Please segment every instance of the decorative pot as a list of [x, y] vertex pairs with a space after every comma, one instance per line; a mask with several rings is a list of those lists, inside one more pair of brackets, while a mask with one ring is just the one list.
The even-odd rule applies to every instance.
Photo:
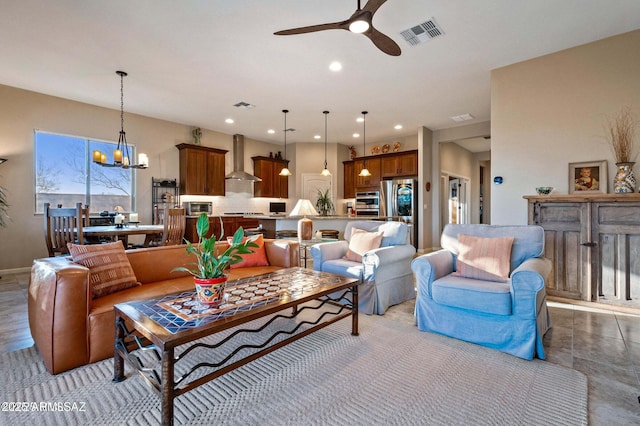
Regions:
[[222, 301], [224, 296], [224, 290], [228, 279], [225, 275], [224, 277], [206, 279], [198, 278], [194, 278], [197, 296], [200, 303], [208, 305], [210, 307], [217, 308]]
[[614, 188], [614, 193], [631, 193], [635, 192], [636, 180], [633, 172], [633, 168], [634, 162], [622, 162], [620, 163], [616, 163], [617, 168], [618, 167], [613, 184]]

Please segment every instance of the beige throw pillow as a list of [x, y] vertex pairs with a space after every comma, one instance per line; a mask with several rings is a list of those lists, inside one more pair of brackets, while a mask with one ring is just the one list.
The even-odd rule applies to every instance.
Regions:
[[96, 245], [79, 245], [68, 243], [68, 248], [74, 262], [89, 268], [90, 272], [90, 282], [93, 298], [98, 298], [122, 290], [140, 285], [135, 275], [124, 249], [122, 241]]
[[357, 262], [362, 262], [362, 255], [368, 251], [374, 249], [379, 248], [383, 237], [383, 231], [375, 232], [370, 232], [357, 228], [353, 228], [351, 232], [351, 236], [348, 249], [346, 255], [342, 258]]
[[458, 241], [459, 252], [456, 264], [457, 270], [455, 274], [463, 277], [481, 280], [503, 282], [507, 282], [510, 269], [511, 250], [514, 239], [513, 237], [495, 238], [484, 238], [462, 234], [458, 234]]

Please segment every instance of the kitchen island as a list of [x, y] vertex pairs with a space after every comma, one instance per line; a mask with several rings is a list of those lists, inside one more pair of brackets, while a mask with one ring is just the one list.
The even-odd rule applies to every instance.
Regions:
[[[343, 239], [346, 226], [350, 221], [375, 220], [379, 220], [383, 221], [392, 220], [395, 218], [378, 216], [372, 217], [367, 217], [351, 215], [330, 215], [328, 216], [308, 216], [313, 222], [313, 231], [314, 235], [319, 230], [335, 230], [339, 231], [339, 239]], [[276, 231], [285, 230], [297, 230], [298, 222], [303, 216], [271, 215], [258, 216], [250, 216], [253, 218], [258, 219], [265, 232], [265, 237], [270, 238], [275, 238]]]

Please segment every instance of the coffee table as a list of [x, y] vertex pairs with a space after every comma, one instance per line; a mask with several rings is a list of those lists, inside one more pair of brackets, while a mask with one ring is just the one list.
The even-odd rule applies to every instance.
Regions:
[[[225, 303], [214, 309], [198, 303], [195, 292], [176, 293], [159, 298], [115, 304], [114, 382], [125, 380], [124, 365], [125, 359], [161, 397], [162, 425], [173, 425], [174, 398], [292, 342], [344, 318], [351, 317], [352, 325], [351, 335], [358, 335], [358, 280], [327, 273], [298, 268], [288, 268], [276, 272], [229, 282], [225, 291]], [[211, 352], [211, 362], [185, 366], [190, 352], [197, 348], [205, 348]], [[219, 334], [220, 338], [213, 343], [197, 340]], [[180, 367], [180, 376], [176, 377], [175, 365]]]

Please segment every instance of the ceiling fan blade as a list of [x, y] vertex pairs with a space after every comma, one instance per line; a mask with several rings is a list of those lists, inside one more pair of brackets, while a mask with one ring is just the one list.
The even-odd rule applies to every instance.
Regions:
[[335, 29], [348, 29], [348, 24], [345, 28], [345, 23], [348, 21], [341, 21], [343, 22], [338, 22], [323, 24], [302, 27], [278, 31], [273, 34], [278, 35], [292, 35], [319, 31]]
[[369, 0], [363, 9], [361, 10], [369, 12], [373, 15], [387, 0]]
[[368, 37], [380, 50], [389, 55], [394, 56], [399, 56], [401, 53], [401, 49], [396, 42], [389, 37], [377, 30], [373, 27], [368, 31], [363, 34]]

